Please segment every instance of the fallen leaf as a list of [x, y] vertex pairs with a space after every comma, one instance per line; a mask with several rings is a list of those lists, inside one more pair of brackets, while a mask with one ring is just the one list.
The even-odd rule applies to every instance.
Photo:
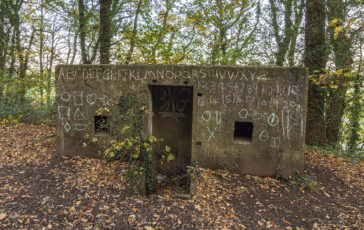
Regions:
[[2, 220], [6, 218], [7, 214], [5, 213], [0, 213], [0, 220]]

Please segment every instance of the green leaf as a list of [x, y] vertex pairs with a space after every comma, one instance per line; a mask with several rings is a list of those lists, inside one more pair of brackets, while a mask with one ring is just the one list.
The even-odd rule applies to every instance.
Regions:
[[125, 125], [121, 131], [121, 134], [124, 134], [129, 128], [130, 130], [130, 126], [128, 125], [126, 125], [126, 127]]
[[157, 142], [157, 138], [153, 136], [151, 136], [148, 138], [149, 142], [154, 143], [152, 142]]
[[172, 153], [170, 153], [167, 158], [168, 161], [174, 160], [175, 157], [174, 156]]
[[330, 22], [328, 26], [331, 27], [336, 27], [337, 22], [338, 24], [338, 19], [334, 18], [336, 19], [334, 19], [331, 21]]

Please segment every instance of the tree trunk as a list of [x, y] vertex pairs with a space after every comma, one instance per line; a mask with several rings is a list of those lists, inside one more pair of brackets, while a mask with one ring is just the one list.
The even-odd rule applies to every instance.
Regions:
[[284, 28], [284, 37], [282, 38], [279, 34], [279, 26], [277, 21], [277, 17], [278, 9], [275, 0], [270, 0], [270, 6], [272, 14], [272, 24], [274, 32], [275, 39], [278, 47], [278, 50], [275, 55], [276, 57], [276, 65], [281, 66], [283, 66], [288, 49], [291, 38], [292, 23], [291, 19], [292, 13], [292, 0], [287, 0], [284, 4], [284, 19], [285, 23]]
[[[321, 0], [311, 0], [306, 2], [306, 11], [305, 34], [305, 48], [304, 61], [305, 65], [309, 70], [310, 75], [314, 75], [314, 71], [322, 72], [326, 65], [327, 60], [325, 36], [325, 3]], [[323, 90], [310, 79], [309, 84], [307, 117], [306, 136], [306, 143], [309, 145], [315, 145], [324, 146], [327, 142], [324, 116], [325, 104], [325, 95]]]
[[26, 72], [28, 67], [29, 57], [30, 52], [33, 42], [35, 34], [35, 28], [32, 28], [32, 31], [27, 48], [22, 47], [20, 41], [20, 31], [18, 27], [17, 32], [17, 48], [19, 63], [20, 63], [19, 70], [19, 82], [20, 80], [19, 95], [20, 103], [24, 104], [25, 103], [26, 83], [25, 85]]
[[297, 4], [298, 0], [294, 1], [294, 2], [295, 22], [293, 26], [292, 32], [292, 36], [289, 48], [288, 55], [288, 62], [290, 67], [294, 66], [295, 65], [294, 60], [296, 58], [294, 58], [297, 40], [298, 32], [302, 21], [303, 15], [304, 4], [304, 0], [300, 0], [300, 4], [298, 6]]
[[[40, 16], [39, 35], [39, 67], [40, 79], [42, 83], [44, 80], [43, 76], [44, 74], [44, 69], [43, 56], [44, 38], [44, 17], [43, 4], [41, 4], [40, 9]], [[44, 91], [43, 87], [39, 87], [39, 91], [41, 98], [41, 105], [43, 105], [43, 97]]]
[[158, 48], [158, 47], [163, 40], [166, 33], [167, 28], [168, 24], [168, 19], [170, 11], [173, 7], [176, 0], [166, 0], [166, 10], [164, 13], [162, 26], [159, 32], [157, 37], [157, 41], [153, 47], [152, 48], [151, 55], [152, 63], [155, 64], [157, 63], [156, 58], [156, 52]]
[[[281, 1], [284, 6], [284, 28], [282, 36], [279, 33], [280, 28], [278, 20], [278, 13], [279, 13], [276, 0], [269, 0], [270, 5], [270, 9], [272, 16], [272, 23], [273, 31], [276, 43], [277, 43], [278, 49], [275, 54], [276, 60], [276, 65], [283, 66], [286, 59], [287, 53], [290, 67], [294, 65], [294, 57], [298, 32], [300, 26], [302, 21], [304, 2], [304, 0], [289, 0]], [[294, 17], [294, 22], [292, 21]]]
[[6, 48], [5, 48], [7, 44], [5, 41], [7, 39], [4, 37], [8, 36], [5, 31], [5, 25], [4, 27], [5, 21], [5, 11], [3, 3], [0, 3], [0, 15], [4, 15], [1, 17], [0, 18], [0, 101], [2, 101], [3, 97], [3, 84], [4, 86], [3, 80], [5, 71], [6, 53]]
[[[334, 76], [334, 81], [338, 87], [336, 90], [333, 87], [330, 92], [329, 99], [327, 107], [327, 126], [326, 130], [329, 144], [334, 146], [338, 143], [340, 135], [341, 121], [346, 105], [347, 77], [344, 76], [344, 74], [350, 71], [352, 63], [351, 44], [351, 40], [345, 36], [345, 32], [340, 32], [336, 38], [334, 36], [334, 27], [329, 27], [330, 40], [335, 56], [335, 60], [336, 70], [343, 70], [342, 73], [336, 74]], [[345, 3], [341, 0], [328, 0], [328, 14], [329, 22], [334, 19], [338, 19], [338, 22], [336, 26], [344, 26], [343, 23], [346, 19], [346, 10]]]
[[50, 103], [51, 94], [52, 90], [52, 71], [55, 54], [55, 42], [56, 30], [55, 27], [51, 33], [51, 46], [50, 55], [49, 66], [47, 72], [47, 105], [51, 104]]
[[79, 25], [80, 37], [80, 41], [81, 55], [83, 64], [90, 64], [92, 63], [88, 60], [88, 56], [86, 48], [86, 23], [85, 10], [85, 6], [83, 0], [78, 0], [79, 14]]
[[141, 8], [141, 7], [143, 0], [139, 0], [138, 2], [137, 9], [136, 9], [134, 21], [132, 34], [130, 38], [130, 45], [129, 50], [126, 56], [126, 64], [129, 64], [132, 58], [132, 55], [134, 50], [135, 44], [135, 40], [137, 33], [138, 20]]
[[76, 31], [74, 36], [73, 47], [73, 52], [72, 57], [70, 62], [71, 66], [74, 62], [76, 56], [77, 50], [77, 41], [79, 32], [77, 31]]
[[99, 31], [100, 53], [100, 63], [103, 64], [109, 64], [110, 62], [110, 57], [111, 35], [111, 8], [112, 0], [99, 0], [100, 8], [100, 27]]
[[362, 42], [361, 40], [360, 49], [360, 59], [359, 61], [358, 72], [354, 81], [354, 89], [352, 105], [350, 111], [350, 123], [348, 148], [350, 153], [354, 152], [357, 146], [357, 142], [359, 141], [360, 135], [359, 136], [360, 128], [360, 116], [362, 108], [361, 109], [361, 104], [360, 100], [363, 98], [363, 94], [361, 90], [362, 84], [362, 80], [360, 74], [361, 70], [362, 56]]

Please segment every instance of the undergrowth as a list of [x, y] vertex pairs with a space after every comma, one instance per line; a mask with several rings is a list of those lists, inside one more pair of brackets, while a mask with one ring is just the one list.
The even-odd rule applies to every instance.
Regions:
[[11, 122], [17, 122], [39, 124], [54, 124], [55, 113], [54, 104], [54, 99], [48, 103], [35, 103], [28, 100], [22, 103], [16, 101], [6, 101], [0, 100], [0, 121], [5, 119]]
[[[147, 194], [154, 192], [157, 184], [157, 180], [152, 161], [152, 151], [153, 145], [163, 142], [163, 139], [158, 139], [154, 136], [144, 137], [142, 132], [144, 125], [144, 117], [151, 112], [146, 109], [142, 99], [140, 99], [134, 94], [127, 94], [120, 97], [118, 104], [118, 111], [113, 111], [113, 118], [109, 124], [103, 124], [111, 127], [112, 136], [116, 139], [111, 140], [108, 147], [105, 151], [105, 157], [111, 160], [119, 160], [127, 163], [125, 169], [122, 170], [123, 174], [126, 179], [134, 184], [145, 180]], [[169, 146], [164, 146], [164, 148], [160, 149], [161, 163], [170, 161], [174, 159], [174, 157]], [[99, 111], [102, 113], [103, 109]]]
[[317, 183], [309, 176], [296, 170], [292, 175], [288, 178], [290, 183], [294, 186], [298, 187], [303, 193], [306, 188], [307, 188], [317, 193], [319, 193], [317, 189]]
[[306, 149], [315, 151], [319, 151], [325, 156], [329, 156], [327, 155], [333, 154], [337, 157], [343, 157], [349, 159], [353, 161], [360, 161], [364, 160], [364, 149], [362, 146], [358, 146], [358, 147], [350, 151], [342, 148], [334, 147], [330, 145], [328, 145], [324, 147], [314, 146], [306, 146]]

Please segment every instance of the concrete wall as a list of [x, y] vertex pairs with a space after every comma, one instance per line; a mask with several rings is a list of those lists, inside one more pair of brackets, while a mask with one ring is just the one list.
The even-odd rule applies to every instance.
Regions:
[[[103, 151], [103, 144], [111, 137], [106, 132], [95, 133], [94, 117], [98, 108], [113, 108], [121, 96], [129, 92], [142, 96], [148, 108], [156, 113], [145, 117], [145, 135], [165, 135], [170, 133], [172, 137], [181, 135], [179, 142], [171, 143], [177, 149], [182, 149], [176, 156], [176, 164], [185, 167], [186, 161], [197, 161], [200, 166], [214, 169], [223, 167], [243, 173], [264, 176], [276, 175], [278, 167], [282, 175], [287, 175], [296, 170], [302, 171], [304, 166], [304, 155], [303, 151], [305, 132], [308, 82], [306, 69], [302, 68], [200, 66], [169, 65], [58, 65], [56, 72], [57, 155], [80, 155], [96, 156]], [[167, 92], [153, 93], [153, 86], [182, 86], [177, 88], [169, 87], [159, 87]], [[192, 118], [182, 115], [192, 109]], [[192, 95], [188, 96], [185, 87], [190, 87]], [[191, 122], [192, 130], [184, 129]], [[91, 140], [97, 136], [97, 143]], [[191, 96], [192, 101], [186, 100]], [[86, 148], [82, 143], [87, 143]]]

